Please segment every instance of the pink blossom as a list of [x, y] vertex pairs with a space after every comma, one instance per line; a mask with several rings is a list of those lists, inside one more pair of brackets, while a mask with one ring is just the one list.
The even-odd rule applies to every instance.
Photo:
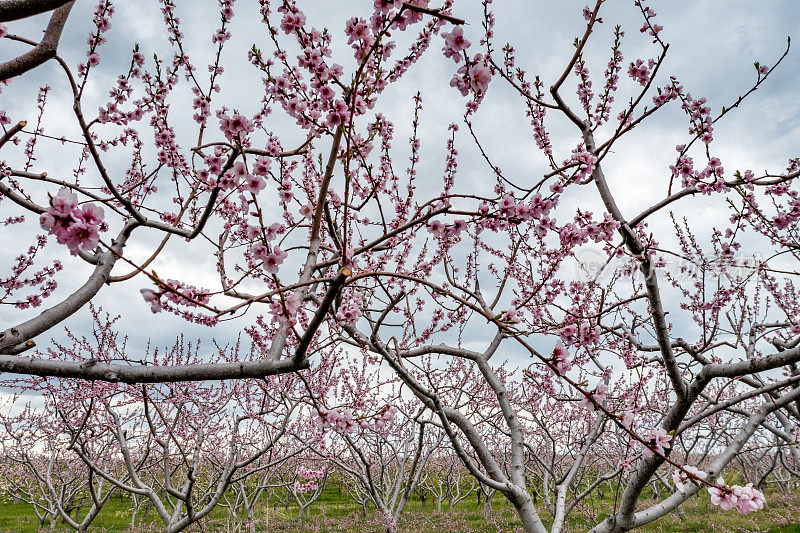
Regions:
[[435, 236], [439, 237], [443, 236], [444, 232], [444, 226], [441, 221], [436, 220], [432, 220], [428, 225], [428, 231]]
[[66, 233], [64, 245], [66, 244], [72, 255], [78, 255], [79, 250], [90, 251], [97, 247], [99, 240], [99, 234], [97, 226], [90, 224], [83, 220], [78, 220], [69, 226]]
[[243, 137], [254, 130], [255, 125], [243, 115], [235, 114], [233, 116], [229, 116], [223, 112], [216, 112], [220, 122], [220, 128], [224, 135], [230, 140], [232, 140], [237, 137]]
[[55, 197], [52, 198], [51, 207], [48, 211], [55, 217], [68, 217], [78, 205], [78, 199], [77, 194], [71, 192], [66, 188], [61, 188]]
[[745, 487], [734, 486], [733, 489], [737, 497], [736, 506], [738, 512], [742, 514], [746, 514], [763, 508], [765, 504], [765, 498], [762, 492], [752, 487], [752, 483], [748, 483]]
[[163, 308], [158, 293], [150, 289], [139, 289], [142, 296], [147, 303], [150, 303], [151, 311], [155, 313], [161, 312]]
[[265, 176], [269, 173], [271, 162], [268, 158], [262, 156], [257, 158], [253, 167], [253, 173], [260, 176]]
[[298, 11], [294, 13], [288, 12], [284, 14], [281, 23], [281, 29], [287, 34], [297, 31], [302, 28], [305, 23], [306, 19], [305, 15], [302, 12]]
[[452, 57], [455, 62], [460, 62], [461, 58], [461, 52], [467, 49], [472, 44], [464, 38], [462, 28], [457, 26], [453, 30], [451, 33], [441, 33], [445, 41], [445, 45], [443, 49], [445, 57]]
[[477, 95], [481, 95], [485, 93], [491, 80], [491, 72], [488, 66], [484, 60], [481, 54], [477, 54], [473, 60], [474, 64], [469, 69], [470, 86], [473, 92]]
[[325, 474], [325, 470], [313, 470], [307, 467], [301, 466], [298, 470], [298, 475], [303, 478], [311, 480], [322, 479]]
[[[462, 96], [466, 96], [469, 92], [469, 87], [468, 82], [465, 78], [466, 69], [467, 68], [463, 67], [458, 70], [459, 74], [454, 75], [450, 82], [450, 86], [457, 88], [461, 92]], [[462, 74], [462, 68], [464, 72]]]
[[269, 253], [268, 247], [261, 242], [256, 242], [250, 249], [250, 253], [254, 258], [258, 260], [262, 260], [262, 261], [266, 259]]
[[394, 406], [388, 406], [384, 406], [375, 417], [374, 424], [377, 430], [381, 429], [388, 425], [394, 418], [398, 411], [398, 409]]
[[51, 204], [45, 212], [41, 214], [39, 219], [41, 227], [56, 236], [58, 243], [67, 245], [72, 255], [77, 255], [79, 250], [90, 251], [97, 247], [99, 240], [99, 232], [103, 226], [104, 213], [101, 207], [89, 204], [79, 208], [77, 195], [66, 188], [62, 188], [51, 200]]
[[341, 434], [349, 434], [356, 426], [352, 413], [349, 409], [340, 408], [328, 411], [320, 410], [316, 418], [316, 422], [317, 426], [324, 430], [330, 428]]
[[245, 166], [243, 162], [239, 161], [232, 166], [231, 171], [237, 179], [242, 179], [248, 174]]
[[670, 447], [671, 438], [670, 437], [663, 428], [659, 427], [650, 431], [649, 437], [643, 450], [642, 455], [647, 458], [652, 457], [656, 452], [660, 455], [664, 455], [665, 449]]
[[710, 502], [714, 505], [720, 506], [724, 510], [731, 510], [736, 504], [738, 499], [733, 490], [725, 483], [724, 479], [720, 477], [717, 480], [717, 485], [723, 486], [721, 488], [715, 487], [709, 487], [708, 490], [710, 497]]
[[631, 62], [628, 69], [628, 75], [633, 79], [639, 82], [640, 85], [645, 86], [649, 80], [650, 76], [650, 72], [648, 67], [641, 59], [637, 59], [635, 63]]
[[72, 214], [75, 218], [83, 221], [90, 225], [100, 226], [104, 218], [104, 211], [102, 207], [91, 204], [86, 204], [79, 209], [75, 209]]
[[221, 189], [226, 190], [235, 188], [238, 184], [238, 178], [232, 171], [227, 171], [220, 177], [218, 181], [218, 185]]
[[600, 383], [594, 390], [589, 392], [589, 395], [582, 398], [580, 402], [580, 407], [595, 409], [595, 404], [601, 404], [607, 400], [608, 386], [604, 383]]
[[463, 96], [467, 96], [471, 90], [477, 96], [483, 95], [486, 91], [491, 80], [491, 72], [481, 53], [477, 55], [465, 65], [459, 68], [456, 75], [450, 80], [450, 86], [458, 88]]
[[569, 354], [561, 340], [558, 340], [552, 354], [552, 360], [558, 374], [563, 375], [571, 369], [572, 365], [569, 359]]
[[256, 194], [265, 188], [266, 184], [264, 180], [260, 175], [252, 174], [246, 174], [242, 187], [246, 191]]
[[284, 231], [284, 227], [279, 223], [275, 223], [267, 227], [265, 231], [265, 237], [267, 241], [271, 241], [278, 238], [276, 237]]
[[347, 324], [354, 325], [361, 316], [361, 303], [360, 298], [352, 297], [343, 301], [336, 313], [336, 318], [340, 321]]
[[688, 465], [682, 467], [682, 470], [675, 470], [672, 474], [672, 479], [678, 491], [682, 493], [687, 493], [689, 489], [689, 483], [697, 481], [688, 474], [692, 474], [700, 479], [704, 479], [708, 475], [698, 468]]
[[385, 14], [389, 12], [392, 8], [401, 3], [400, 0], [374, 0], [374, 8], [379, 12]]
[[345, 33], [348, 37], [348, 44], [351, 44], [355, 41], [369, 41], [372, 37], [369, 31], [369, 26], [365, 20], [353, 17], [347, 21], [345, 28]]
[[633, 411], [626, 411], [623, 415], [620, 422], [623, 427], [630, 429], [634, 420], [635, 415]]
[[286, 295], [274, 297], [270, 304], [270, 313], [279, 324], [286, 327], [296, 324], [296, 317], [298, 310], [302, 307], [302, 302], [296, 293], [290, 293]]
[[283, 251], [278, 247], [274, 246], [271, 253], [269, 253], [263, 261], [263, 265], [265, 270], [270, 273], [275, 274], [279, 271], [279, 267], [287, 256], [287, 253]]
[[314, 214], [314, 209], [312, 205], [310, 204], [304, 204], [300, 209], [300, 215], [308, 219], [312, 219]]

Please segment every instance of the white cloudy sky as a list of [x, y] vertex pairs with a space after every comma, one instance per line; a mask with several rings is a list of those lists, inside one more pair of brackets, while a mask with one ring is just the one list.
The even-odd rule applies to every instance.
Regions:
[[[715, 111], [735, 100], [754, 80], [753, 60], [770, 65], [784, 51], [787, 35], [800, 43], [800, 5], [791, 0], [748, 0], [704, 1], [672, 0], [651, 2], [671, 49], [662, 71], [662, 86], [667, 74], [675, 74], [694, 97], [706, 96]], [[794, 48], [773, 77], [734, 114], [716, 128], [714, 151], [728, 168], [779, 171], [800, 152], [800, 52]], [[439, 38], [426, 56], [399, 84], [384, 94], [377, 107], [395, 122], [399, 157], [407, 157], [401, 141], [408, 137], [413, 108], [411, 97], [418, 89], [423, 94], [421, 176], [429, 171], [439, 184], [447, 123], [461, 121], [464, 99], [448, 85], [455, 64], [441, 56]], [[511, 43], [517, 51], [518, 63], [549, 86], [572, 54], [572, 41], [585, 27], [580, 11], [586, 1], [541, 2], [498, 0], [492, 5], [497, 17], [496, 44]], [[664, 194], [674, 147], [686, 140], [686, 127], [679, 109], [662, 112], [619, 145], [606, 163], [606, 173], [625, 214], [632, 215]], [[520, 100], [498, 80], [494, 80], [476, 123], [488, 150], [509, 177], [530, 182], [547, 170], [533, 143]], [[133, 42], [139, 42], [148, 58], [155, 51], [168, 58], [158, 5], [153, 2], [119, 3], [102, 55], [103, 60], [87, 95], [85, 109], [95, 109], [114, 77], [126, 67]], [[222, 102], [250, 112], [258, 105], [260, 81], [246, 61], [246, 51], [254, 42], [268, 48], [264, 27], [259, 24], [254, 2], [239, 0], [232, 28], [234, 37], [224, 56], [225, 71]], [[131, 336], [131, 346], [141, 347], [151, 336], [158, 345], [171, 342], [180, 330], [189, 338], [209, 335], [208, 331], [161, 313], [155, 321], [137, 291], [148, 284], [140, 279], [103, 289], [96, 301], [111, 313], [123, 315], [122, 329]], [[35, 119], [35, 89], [46, 82], [54, 89], [44, 122], [51, 132], [73, 136], [69, 99], [60, 71], [50, 63], [14, 82], [0, 94], [0, 105], [14, 121]], [[601, 14], [605, 21], [592, 38], [585, 54], [598, 92], [609, 53], [613, 24], [622, 24], [628, 35], [623, 43], [624, 65], [631, 59], [653, 57], [656, 51], [638, 30], [642, 23], [632, 1], [608, 0]], [[339, 63], [351, 65], [343, 36], [344, 22], [352, 15], [369, 15], [370, 0], [353, 1], [299, 1], [313, 25], [333, 31]], [[210, 34], [217, 19], [216, 2], [178, 1], [178, 14], [183, 19], [189, 53], [199, 66], [207, 64], [211, 51]], [[194, 281], [214, 286], [216, 277], [211, 259], [177, 243], [166, 250], [155, 267], [163, 277], [178, 277], [189, 267]], [[60, 52], [72, 66], [83, 60], [94, 1], [78, 0], [62, 38]], [[462, 187], [482, 187], [490, 172], [474, 151], [465, 128], [456, 139], [460, 153], [459, 179]], [[0, 268], [7, 269], [13, 257], [25, 251], [25, 241], [37, 231], [35, 222], [25, 226], [0, 229]], [[43, 143], [35, 170], [67, 176], [75, 157], [65, 157], [61, 145]], [[48, 251], [64, 258], [65, 267], [55, 299], [65, 295], [86, 277], [87, 267], [54, 245]], [[480, 3], [475, 0], [458, 0], [453, 13], [470, 21], [464, 33], [476, 44], [480, 37]], [[701, 199], [684, 202], [683, 208], [705, 224], [724, 224], [727, 213]], [[578, 137], [567, 123], [553, 122], [551, 131], [558, 158], [567, 158]], [[47, 20], [41, 16], [8, 25], [11, 32], [36, 39]], [[20, 321], [32, 314], [6, 307], [0, 308], [0, 330]], [[223, 341], [234, 339], [246, 321], [221, 325], [212, 334]], [[285, 132], [287, 147], [305, 136], [290, 125], [277, 122], [275, 129]], [[89, 325], [89, 312], [80, 312], [64, 324], [80, 332]], [[148, 249], [147, 238], [138, 237], [127, 249], [136, 258]], [[590, 195], [570, 199], [576, 206], [601, 211]], [[24, 49], [4, 40], [0, 42], [0, 60]], [[19, 153], [6, 149], [0, 158], [19, 163]], [[0, 203], [0, 220], [12, 214], [8, 202]], [[187, 125], [191, 111], [178, 105], [177, 114], [184, 113]], [[574, 83], [570, 81], [563, 92], [574, 94]]]

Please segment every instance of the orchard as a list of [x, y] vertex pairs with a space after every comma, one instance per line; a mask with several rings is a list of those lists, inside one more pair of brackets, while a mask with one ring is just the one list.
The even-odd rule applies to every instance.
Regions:
[[780, 507], [800, 497], [800, 240], [799, 65], [791, 40], [800, 25], [800, 10], [786, 2], [727, 9], [638, 0], [533, 6], [504, 1], [431, 0], [148, 2], [0, 0], [0, 516], [25, 509], [35, 529], [101, 531], [111, 526], [130, 531], [403, 531], [434, 530], [614, 533], [670, 524], [701, 508], [704, 530], [721, 530], [711, 515], [761, 528], [798, 523]]

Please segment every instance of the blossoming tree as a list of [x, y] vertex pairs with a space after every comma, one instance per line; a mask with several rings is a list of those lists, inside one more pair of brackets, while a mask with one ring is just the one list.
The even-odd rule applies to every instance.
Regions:
[[[622, 46], [631, 39], [619, 25], [603, 38], [608, 16], [603, 0], [582, 9], [582, 30], [556, 72], [536, 76], [526, 49], [495, 34], [496, 15], [489, 0], [466, 26], [456, 2], [377, 0], [322, 28], [295, 1], [259, 2], [262, 34], [245, 55], [247, 74], [230, 75], [229, 51], [240, 6], [221, 0], [208, 54], [184, 34], [181, 8], [170, 0], [160, 1], [167, 51], [134, 44], [113, 82], [100, 74], [115, 8], [108, 0], [97, 2], [87, 47], [78, 64], [55, 50], [73, 3], [0, 1], [0, 22], [52, 10], [51, 22], [40, 43], [0, 28], [3, 41], [34, 48], [0, 65], [2, 78], [14, 77], [4, 95], [25, 84], [51, 60], [72, 107], [68, 122], [47, 120], [54, 89], [46, 84], [37, 91], [35, 117], [16, 117], [0, 111], [0, 191], [6, 228], [30, 228], [32, 214], [40, 231], [2, 279], [1, 302], [18, 308], [20, 319], [0, 333], [0, 372], [134, 384], [254, 378], [299, 371], [323, 427], [346, 433], [357, 427], [353, 411], [317, 405], [323, 388], [305, 368], [323, 368], [329, 378], [343, 350], [391, 370], [433, 419], [473, 478], [511, 501], [527, 532], [560, 531], [587, 493], [613, 484], [621, 495], [593, 532], [623, 532], [655, 521], [705, 488], [714, 504], [744, 513], [762, 508], [766, 498], [756, 486], [728, 484], [723, 476], [752, 437], [768, 430], [791, 454], [775, 455], [797, 472], [797, 424], [800, 419], [800, 335], [795, 282], [800, 161], [794, 153], [769, 172], [727, 169], [715, 151], [714, 128], [770, 78], [789, 50], [769, 65], [755, 64], [754, 82], [717, 114], [676, 77], [662, 74], [669, 47], [654, 9], [643, 0], [631, 3], [648, 50], [625, 61]], [[37, 339], [97, 298], [108, 284], [122, 284], [155, 314], [168, 313], [208, 327], [237, 318], [254, 348], [177, 359], [141, 359], [113, 349], [78, 359], [34, 350]], [[464, 98], [463, 117], [443, 126], [443, 168], [434, 179], [422, 156], [425, 95], [412, 93], [407, 165], [403, 174], [388, 97], [432, 45], [452, 75], [447, 98]], [[625, 177], [609, 172], [618, 153], [650, 120], [669, 112], [688, 123], [660, 180], [653, 178], [656, 195], [630, 208], [624, 200]], [[493, 90], [516, 97], [530, 133], [518, 143], [541, 154], [523, 176], [513, 175], [488, 145], [482, 115]], [[469, 146], [485, 164], [480, 187], [470, 186], [458, 164], [460, 146]], [[89, 275], [67, 296], [58, 289], [59, 273], [67, 263], [89, 265]], [[643, 508], [647, 486], [668, 478], [677, 490]], [[610, 45], [597, 88], [590, 49]], [[710, 225], [696, 216], [697, 204], [728, 216]], [[57, 146], [61, 159], [42, 169], [42, 152]], [[161, 262], [167, 248], [185, 255], [187, 263]], [[212, 277], [196, 268], [196, 257], [212, 258]], [[685, 451], [698, 438], [702, 456]], [[587, 257], [599, 258], [600, 269], [590, 270]], [[178, 409], [166, 395], [154, 403]], [[258, 86], [252, 102], [239, 97]]]

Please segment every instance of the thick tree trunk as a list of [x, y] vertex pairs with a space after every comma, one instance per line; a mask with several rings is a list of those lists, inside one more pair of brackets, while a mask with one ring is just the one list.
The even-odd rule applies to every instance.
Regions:
[[512, 502], [517, 513], [521, 520], [526, 533], [546, 533], [548, 532], [539, 518], [531, 498], [528, 494], [515, 498]]

